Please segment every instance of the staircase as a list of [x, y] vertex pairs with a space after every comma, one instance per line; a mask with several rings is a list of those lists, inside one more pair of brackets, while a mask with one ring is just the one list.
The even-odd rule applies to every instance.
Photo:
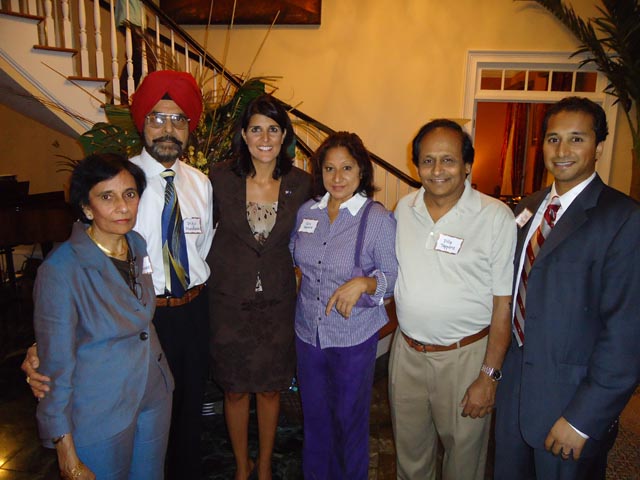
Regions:
[[[48, 47], [39, 44], [39, 26], [44, 18], [33, 15], [0, 11], [0, 66], [4, 74], [1, 83], [3, 103], [8, 103], [26, 115], [34, 116], [66, 134], [76, 136], [90, 128], [93, 123], [104, 120], [104, 113], [101, 106], [105, 95], [101, 92], [105, 85], [105, 79], [86, 79], [70, 80], [75, 71], [74, 58], [76, 50], [68, 48]], [[34, 98], [45, 108], [38, 108], [36, 112], [31, 111], [35, 103]]]

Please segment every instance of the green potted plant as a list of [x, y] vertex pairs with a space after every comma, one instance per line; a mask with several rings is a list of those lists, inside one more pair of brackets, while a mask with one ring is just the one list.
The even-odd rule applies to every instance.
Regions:
[[615, 97], [625, 113], [632, 135], [632, 175], [630, 197], [640, 201], [640, 111], [637, 106], [640, 95], [640, 3], [636, 0], [602, 0], [602, 6], [596, 7], [602, 16], [585, 20], [576, 14], [573, 8], [561, 0], [533, 0], [549, 11], [576, 36], [581, 45], [572, 55], [587, 55], [581, 66], [593, 62], [609, 81], [605, 91]]

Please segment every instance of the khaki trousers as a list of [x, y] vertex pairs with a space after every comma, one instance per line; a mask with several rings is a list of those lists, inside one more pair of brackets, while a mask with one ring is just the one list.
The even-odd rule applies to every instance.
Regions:
[[460, 404], [468, 387], [478, 376], [486, 352], [487, 337], [462, 348], [444, 352], [417, 352], [409, 346], [397, 328], [391, 350], [389, 368], [389, 396], [397, 456], [397, 478], [403, 480], [435, 480], [438, 437], [444, 446], [442, 473], [443, 480], [484, 480], [491, 415], [475, 419], [461, 416], [462, 410]]

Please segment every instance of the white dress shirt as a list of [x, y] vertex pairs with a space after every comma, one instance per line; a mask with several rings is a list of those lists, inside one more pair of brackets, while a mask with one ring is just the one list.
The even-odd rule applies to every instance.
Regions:
[[[200, 171], [181, 161], [176, 161], [171, 168], [175, 173], [174, 181], [184, 225], [189, 265], [189, 288], [205, 283], [211, 273], [206, 261], [213, 238], [212, 212], [213, 208], [212, 186], [208, 178]], [[147, 185], [139, 204], [137, 220], [134, 230], [141, 234], [147, 242], [147, 247], [152, 269], [152, 276], [156, 295], [165, 295], [165, 274], [163, 265], [161, 219], [164, 206], [164, 196], [166, 180], [159, 175], [167, 168], [152, 157], [143, 149], [141, 154], [129, 160], [139, 166], [146, 175]]]

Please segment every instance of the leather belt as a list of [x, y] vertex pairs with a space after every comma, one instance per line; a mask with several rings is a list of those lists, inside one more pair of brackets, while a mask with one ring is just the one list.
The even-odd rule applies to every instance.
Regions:
[[489, 332], [489, 326], [476, 333], [463, 338], [459, 341], [453, 344], [446, 346], [427, 344], [422, 343], [409, 337], [401, 331], [402, 335], [409, 346], [415, 350], [422, 353], [429, 352], [440, 352], [454, 350], [471, 344], [487, 336]]
[[196, 298], [200, 293], [204, 287], [204, 284], [202, 284], [191, 288], [192, 289], [187, 290], [183, 296], [179, 298], [175, 297], [160, 295], [156, 297], [156, 307], [175, 307], [184, 305], [190, 302]]

